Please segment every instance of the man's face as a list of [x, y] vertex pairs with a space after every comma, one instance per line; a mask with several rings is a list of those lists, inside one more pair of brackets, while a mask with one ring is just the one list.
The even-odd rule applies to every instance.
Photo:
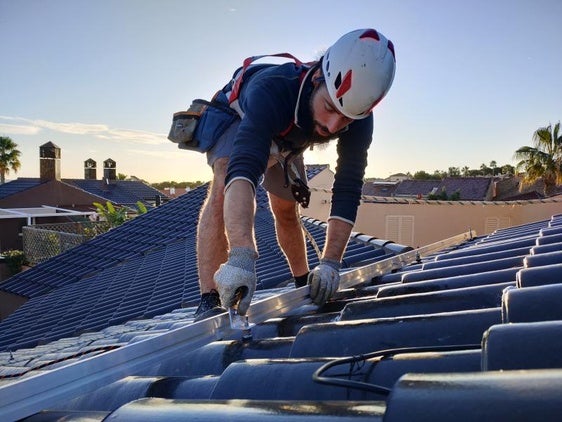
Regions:
[[314, 90], [310, 101], [313, 121], [313, 138], [317, 137], [323, 139], [331, 139], [337, 137], [337, 134], [347, 127], [353, 120], [345, 116], [339, 112], [333, 103], [330, 97], [325, 83], [320, 83]]

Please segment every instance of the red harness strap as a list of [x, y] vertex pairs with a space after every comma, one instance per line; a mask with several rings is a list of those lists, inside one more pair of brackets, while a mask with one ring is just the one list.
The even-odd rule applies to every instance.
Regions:
[[[238, 98], [243, 81], [243, 76], [250, 65], [255, 61], [265, 57], [280, 57], [292, 59], [298, 67], [305, 65], [310, 66], [316, 62], [303, 62], [291, 54], [289, 53], [279, 53], [277, 54], [271, 54], [252, 56], [245, 59], [242, 67], [239, 72], [235, 75], [231, 90], [228, 94], [229, 104], [231, 104], [238, 99]], [[279, 134], [282, 137], [288, 134], [296, 124], [293, 120], [286, 129]], [[303, 68], [299, 76], [299, 82], [301, 83], [306, 75], [308, 68]]]
[[297, 66], [301, 66], [303, 63], [299, 59], [292, 55], [288, 53], [280, 53], [276, 54], [252, 56], [245, 59], [241, 70], [236, 76], [229, 98], [230, 104], [238, 98], [242, 82], [243, 82], [243, 76], [248, 67], [255, 61], [265, 57], [281, 57], [288, 58], [293, 60]]

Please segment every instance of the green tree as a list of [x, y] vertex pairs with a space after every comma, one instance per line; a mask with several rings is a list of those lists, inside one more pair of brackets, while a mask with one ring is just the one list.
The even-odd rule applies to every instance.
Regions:
[[[102, 227], [102, 232], [119, 226], [129, 219], [127, 207], [121, 206], [115, 206], [109, 201], [104, 205], [95, 201], [93, 204], [96, 208], [96, 210], [106, 224], [105, 227]], [[137, 201], [135, 205], [138, 216], [139, 215], [147, 213], [147, 209], [144, 203]], [[88, 234], [90, 237], [96, 234], [95, 230]]]
[[460, 192], [461, 191], [457, 190], [453, 193], [454, 194], [448, 195], [445, 188], [443, 187], [440, 192], [433, 193], [428, 195], [428, 199], [431, 200], [441, 200], [445, 201], [448, 200], [452, 201], [456, 201], [460, 200]]
[[460, 169], [457, 167], [449, 167], [447, 173], [449, 177], [459, 177], [461, 173], [460, 174]]
[[421, 170], [416, 172], [415, 172], [413, 176], [413, 179], [420, 180], [428, 180], [432, 179], [432, 175], [426, 172], [426, 171]]
[[480, 174], [484, 176], [488, 175], [492, 175], [493, 171], [493, 170], [484, 163], [482, 163], [480, 167]]
[[506, 175], [513, 175], [515, 174], [515, 170], [514, 166], [507, 164], [506, 164], [501, 167], [501, 174]]
[[524, 184], [530, 184], [541, 179], [544, 183], [544, 192], [545, 196], [551, 196], [556, 190], [556, 186], [562, 183], [562, 136], [560, 133], [560, 121], [554, 127], [550, 124], [535, 131], [532, 138], [534, 146], [521, 146], [515, 153], [515, 157], [518, 161], [516, 168], [525, 172], [523, 180]]
[[136, 204], [137, 209], [137, 213], [140, 215], [142, 214], [146, 214], [148, 210], [147, 209], [144, 203], [140, 201], [137, 201]]
[[435, 170], [432, 176], [432, 179], [439, 180], [444, 179], [446, 176], [447, 178], [447, 172], [439, 170]]
[[127, 209], [124, 207], [115, 207], [111, 202], [107, 201], [105, 207], [102, 203], [94, 202], [93, 204], [96, 208], [97, 213], [99, 214], [108, 225], [108, 229], [116, 227], [122, 224], [126, 221], [127, 217]]
[[199, 180], [195, 182], [182, 182], [168, 181], [153, 183], [149, 184], [153, 187], [160, 190], [171, 187], [178, 188], [187, 188], [194, 189], [206, 183], [207, 182], [199, 181]]
[[492, 176], [495, 176], [496, 174], [497, 162], [494, 160], [493, 159], [490, 163], [491, 173], [492, 171]]
[[21, 167], [21, 163], [19, 159], [22, 153], [17, 149], [18, 145], [9, 137], [0, 137], [0, 184], [5, 183], [5, 179], [10, 170], [13, 170], [16, 174], [20, 167]]
[[18, 273], [22, 270], [23, 265], [27, 265], [27, 260], [25, 256], [23, 251], [19, 250], [10, 250], [3, 252], [4, 259], [7, 265], [10, 275], [14, 275]]

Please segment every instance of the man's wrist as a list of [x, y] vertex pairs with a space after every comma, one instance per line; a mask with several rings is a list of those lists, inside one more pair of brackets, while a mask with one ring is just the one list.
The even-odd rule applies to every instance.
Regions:
[[230, 250], [228, 260], [228, 264], [241, 268], [247, 271], [253, 272], [255, 269], [255, 262], [258, 256], [258, 255], [253, 249], [244, 247], [235, 247]]
[[327, 265], [336, 270], [339, 271], [341, 267], [341, 261], [333, 259], [327, 258], [321, 258], [319, 262], [320, 264], [324, 264]]

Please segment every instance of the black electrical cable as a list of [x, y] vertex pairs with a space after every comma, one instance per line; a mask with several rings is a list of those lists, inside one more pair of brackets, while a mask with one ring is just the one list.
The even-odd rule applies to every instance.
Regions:
[[323, 365], [314, 372], [312, 376], [313, 381], [318, 383], [337, 386], [371, 392], [383, 395], [389, 395], [391, 389], [387, 387], [360, 381], [322, 376], [324, 372], [333, 367], [346, 364], [353, 364], [378, 357], [384, 358], [393, 355], [404, 353], [441, 352], [445, 351], [466, 350], [481, 349], [481, 344], [465, 344], [463, 345], [425, 346], [412, 347], [389, 349], [373, 352], [367, 354], [336, 359]]

